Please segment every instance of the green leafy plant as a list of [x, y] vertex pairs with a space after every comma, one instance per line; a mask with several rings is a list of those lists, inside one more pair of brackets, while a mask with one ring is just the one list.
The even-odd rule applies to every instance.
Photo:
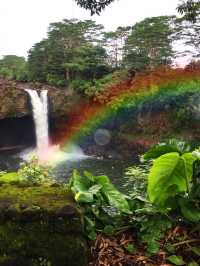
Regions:
[[101, 196], [106, 202], [120, 211], [120, 212], [129, 214], [131, 213], [130, 208], [125, 196], [114, 187], [107, 176], [104, 175], [100, 176], [94, 176], [90, 173], [86, 171], [84, 171], [84, 176], [82, 176], [78, 173], [79, 172], [75, 170], [74, 169], [72, 178], [70, 182], [70, 187], [74, 195], [75, 200], [80, 203], [89, 203], [94, 201], [95, 200], [95, 196]]
[[[194, 259], [198, 256], [199, 250], [190, 246], [189, 252], [195, 254], [189, 259], [179, 252], [179, 246], [171, 241], [167, 242], [168, 236], [173, 234], [172, 228], [183, 222], [187, 225], [194, 223], [199, 224], [200, 218], [200, 182], [199, 177], [198, 164], [199, 160], [191, 150], [190, 146], [185, 143], [174, 140], [168, 141], [170, 142], [157, 145], [150, 150], [144, 158], [147, 162], [139, 166], [133, 166], [126, 169], [125, 174], [127, 192], [127, 196], [118, 191], [110, 181], [106, 175], [96, 176], [86, 171], [82, 174], [75, 170], [70, 180], [69, 188], [83, 213], [85, 230], [89, 239], [94, 240], [98, 232], [102, 232], [109, 237], [119, 232], [132, 228], [134, 231], [140, 247], [145, 250], [148, 257], [156, 254], [164, 249], [168, 253], [167, 260], [174, 265], [197, 265]], [[123, 246], [126, 251], [132, 254], [137, 253], [137, 249], [133, 245]], [[188, 239], [185, 235], [175, 239], [184, 243]]]
[[185, 263], [182, 257], [181, 256], [171, 255], [171, 256], [167, 258], [167, 260], [175, 265], [185, 265]]
[[160, 207], [172, 209], [176, 209], [180, 210], [181, 215], [189, 222], [200, 222], [200, 210], [199, 206], [200, 200], [198, 197], [200, 189], [198, 176], [194, 177], [195, 175], [195, 164], [198, 163], [198, 156], [193, 152], [188, 152], [191, 148], [183, 142], [173, 141], [171, 143], [159, 145], [156, 146], [146, 153], [144, 157], [146, 159], [155, 158], [154, 162], [149, 174], [148, 179], [148, 194], [150, 201]]
[[171, 152], [160, 156], [160, 157], [155, 160], [148, 177], [148, 193], [150, 200], [158, 205], [165, 205], [168, 199], [177, 195], [181, 193], [181, 192], [185, 192], [189, 193], [190, 189], [189, 184], [191, 182], [193, 173], [193, 164], [196, 159], [191, 153], [186, 153], [182, 155], [176, 152]]
[[88, 172], [84, 170], [84, 175], [80, 175], [80, 173], [75, 169], [69, 183], [69, 188], [71, 191], [75, 200], [84, 210], [85, 229], [87, 234], [90, 239], [94, 239], [96, 236], [96, 231], [97, 223], [104, 232], [109, 235], [114, 233], [119, 227], [123, 225], [123, 217], [132, 214], [130, 207], [125, 195], [118, 191], [113, 185], [110, 181], [108, 177], [104, 175], [100, 176], [95, 176]]
[[51, 174], [51, 167], [47, 165], [41, 165], [37, 157], [33, 157], [30, 161], [25, 162], [21, 164], [21, 166], [18, 171], [18, 176], [32, 183], [37, 183], [41, 184], [50, 183], [54, 182], [54, 181]]
[[157, 212], [158, 213], [141, 215], [137, 218], [138, 224], [138, 228], [139, 232], [138, 237], [141, 243], [145, 244], [146, 246], [147, 255], [150, 255], [155, 254], [159, 251], [161, 244], [161, 239], [163, 239], [167, 230], [168, 230], [172, 227], [172, 223], [168, 217]]
[[187, 152], [190, 152], [191, 150], [191, 149], [190, 145], [183, 141], [180, 141], [175, 139], [171, 139], [166, 142], [160, 143], [156, 145], [145, 153], [143, 157], [145, 160], [154, 159], [155, 159], [167, 153], [173, 152], [177, 152], [181, 155]]
[[131, 196], [146, 196], [147, 184], [147, 178], [150, 166], [150, 163], [146, 164], [144, 164], [137, 166], [132, 166], [125, 169], [124, 177], [125, 181], [124, 185], [123, 186], [127, 191], [130, 197]]

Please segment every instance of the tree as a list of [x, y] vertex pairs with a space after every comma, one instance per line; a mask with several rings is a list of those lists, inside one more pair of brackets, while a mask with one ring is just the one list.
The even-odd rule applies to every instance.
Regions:
[[[197, 17], [199, 17], [200, 13], [200, 0], [186, 0], [184, 1], [182, 0], [182, 3], [178, 5], [177, 9], [179, 13], [181, 13], [182, 14], [184, 19], [194, 22], [195, 22]], [[84, 9], [89, 10], [91, 11], [91, 15], [98, 14], [99, 16], [103, 9], [104, 9], [113, 2], [116, 0], [75, 0], [79, 6], [83, 7]]]
[[199, 17], [200, 13], [200, 0], [189, 0], [185, 1], [181, 1], [183, 2], [177, 7], [178, 12], [182, 14], [184, 19], [187, 20], [194, 22], [196, 22], [196, 19]]
[[97, 14], [99, 15], [104, 8], [105, 10], [105, 7], [109, 5], [116, 0], [75, 0], [79, 6], [80, 6], [86, 9], [86, 10], [90, 10], [91, 11], [91, 15]]
[[168, 65], [171, 63], [173, 55], [172, 42], [172, 38], [174, 31], [172, 26], [174, 18], [175, 17], [162, 16], [156, 17], [148, 18], [134, 25], [131, 32], [126, 41], [124, 49], [125, 57], [123, 62], [125, 66], [130, 69], [137, 70], [153, 69], [159, 66], [164, 65]]
[[29, 77], [31, 81], [44, 82], [48, 81], [47, 80], [47, 76], [48, 70], [47, 71], [48, 65], [48, 54], [47, 49], [48, 47], [48, 43], [47, 39], [45, 39], [40, 42], [35, 44], [29, 51], [28, 56], [28, 61]]
[[87, 45], [88, 46], [84, 46], [77, 48], [72, 49], [74, 50], [69, 51], [71, 54], [71, 58], [70, 62], [69, 59], [64, 65], [65, 69], [69, 74], [70, 78], [70, 82], [71, 81], [75, 79], [90, 80], [94, 80], [100, 78], [104, 75], [108, 73], [108, 68], [105, 61], [106, 57], [106, 50], [99, 46]]
[[[106, 61], [106, 52], [104, 48], [99, 46], [101, 39], [101, 33], [103, 26], [95, 23], [94, 21], [89, 20], [81, 21], [74, 19], [70, 20], [65, 20], [61, 22], [50, 24], [47, 38], [34, 46], [29, 52], [29, 60], [28, 58], [30, 72], [33, 80], [43, 82], [47, 82], [53, 85], [66, 85], [72, 82], [72, 80], [83, 78], [81, 79], [92, 80], [101, 77], [105, 72], [108, 73], [108, 67]], [[99, 70], [101, 65], [101, 71]]]
[[106, 32], [104, 33], [103, 46], [107, 49], [108, 55], [108, 62], [110, 66], [114, 69], [119, 69], [117, 68], [121, 67], [122, 61], [124, 56], [123, 52], [123, 48], [125, 44], [125, 42], [127, 38], [130, 33], [131, 27], [129, 26], [125, 27], [118, 27], [116, 31]]
[[195, 59], [200, 57], [200, 38], [199, 40], [200, 32], [200, 18], [196, 18], [196, 22], [194, 23], [190, 21], [186, 20], [178, 19], [176, 21], [176, 34], [178, 41], [179, 39], [179, 44], [182, 48], [183, 51], [179, 53], [179, 57], [180, 55], [183, 59], [184, 56], [190, 57]]
[[[177, 9], [179, 13], [183, 15], [183, 18], [190, 21], [195, 22], [197, 17], [199, 17], [200, 13], [200, 0], [186, 0], [184, 1], [182, 0], [182, 3], [178, 5]], [[76, 1], [78, 5], [87, 10], [89, 10], [91, 11], [91, 15], [98, 14], [99, 16], [103, 9], [104, 9], [113, 2], [116, 0], [74, 0]]]
[[185, 68], [187, 71], [199, 71], [200, 69], [200, 60], [195, 61], [194, 59], [192, 60], [190, 61], [192, 62], [188, 62], [190, 63], [186, 65]]
[[8, 79], [13, 79], [19, 81], [27, 81], [28, 77], [27, 63], [24, 57], [19, 57], [15, 55], [6, 55], [0, 61], [0, 75]]

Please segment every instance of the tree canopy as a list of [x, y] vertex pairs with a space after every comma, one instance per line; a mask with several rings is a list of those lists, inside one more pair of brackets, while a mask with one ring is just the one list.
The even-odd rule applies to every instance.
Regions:
[[[177, 9], [180, 14], [182, 14], [184, 19], [194, 22], [196, 22], [196, 18], [198, 18], [200, 14], [200, 0], [182, 0], [180, 4], [178, 5]], [[76, 1], [78, 5], [87, 10], [90, 10], [91, 14], [92, 15], [96, 14], [100, 15], [100, 14], [108, 5], [117, 0], [74, 0]]]
[[78, 79], [87, 80], [92, 80], [101, 77], [109, 71], [109, 68], [106, 61], [106, 50], [99, 45], [100, 40], [99, 39], [103, 26], [97, 24], [93, 21], [89, 20], [81, 21], [73, 19], [71, 20], [65, 20], [61, 22], [50, 24], [47, 38], [36, 44], [32, 48], [29, 52], [28, 60], [31, 79], [35, 81], [43, 82], [47, 82], [53, 85], [68, 85], [73, 81]]
[[[29, 51], [27, 62], [24, 58], [11, 55], [4, 57], [0, 62], [0, 75], [10, 79], [25, 81], [48, 83], [52, 85], [69, 87], [88, 95], [94, 95], [97, 90], [102, 88], [106, 82], [111, 82], [114, 76], [115, 71], [122, 73], [127, 77], [139, 71], [153, 70], [159, 67], [165, 66], [170, 67], [178, 56], [190, 55], [193, 58], [198, 59], [200, 54], [200, 44], [199, 40], [200, 26], [200, 22], [198, 18], [194, 24], [187, 21], [178, 19], [174, 16], [161, 16], [147, 18], [140, 22], [126, 27], [119, 27], [114, 31], [105, 32], [103, 25], [99, 24], [92, 20], [66, 19], [60, 22], [52, 23], [49, 26], [47, 37], [34, 45]], [[181, 42], [182, 47], [189, 47], [188, 51], [177, 51], [174, 42]]]
[[186, 0], [188, 1], [184, 1], [177, 7], [178, 12], [182, 14], [184, 19], [194, 22], [196, 22], [196, 19], [199, 17], [200, 13], [200, 0]]
[[5, 55], [0, 61], [0, 74], [8, 79], [15, 79], [21, 81], [26, 81], [28, 78], [27, 63], [24, 57], [20, 57], [15, 55]]
[[137, 70], [152, 69], [157, 67], [161, 65], [168, 65], [171, 63], [173, 56], [172, 42], [173, 30], [172, 26], [174, 17], [164, 16], [157, 17], [147, 18], [140, 22], [135, 24], [132, 28], [132, 30], [125, 43], [125, 47], [124, 47], [126, 55], [124, 59], [124, 64], [129, 68]]
[[104, 8], [116, 0], [75, 0], [79, 6], [80, 6], [86, 9], [91, 11], [91, 15], [97, 14], [99, 15]]

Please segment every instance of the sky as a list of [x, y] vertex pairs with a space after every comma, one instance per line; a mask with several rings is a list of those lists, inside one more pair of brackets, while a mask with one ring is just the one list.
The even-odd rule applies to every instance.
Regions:
[[117, 0], [104, 10], [99, 17], [96, 15], [91, 17], [89, 11], [84, 10], [77, 6], [74, 0], [1, 0], [0, 11], [1, 9], [0, 18], [0, 56], [11, 54], [14, 54], [20, 56], [27, 56], [27, 51], [36, 43], [45, 38], [49, 23], [60, 21], [64, 19], [78, 18], [79, 20], [90, 19], [97, 21], [99, 23], [104, 25], [106, 30], [114, 30], [119, 26], [126, 26], [131, 25], [131, 26], [147, 17], [176, 14], [176, 8], [180, 0]]

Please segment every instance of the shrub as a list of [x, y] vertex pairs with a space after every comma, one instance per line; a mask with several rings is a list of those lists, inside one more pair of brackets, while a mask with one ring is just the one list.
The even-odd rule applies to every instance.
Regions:
[[50, 166], [46, 165], [41, 165], [37, 157], [33, 157], [30, 161], [22, 163], [20, 168], [18, 171], [18, 175], [25, 179], [26, 180], [30, 181], [32, 183], [40, 183], [38, 184], [52, 183], [53, 181], [53, 179], [51, 175], [51, 170]]

